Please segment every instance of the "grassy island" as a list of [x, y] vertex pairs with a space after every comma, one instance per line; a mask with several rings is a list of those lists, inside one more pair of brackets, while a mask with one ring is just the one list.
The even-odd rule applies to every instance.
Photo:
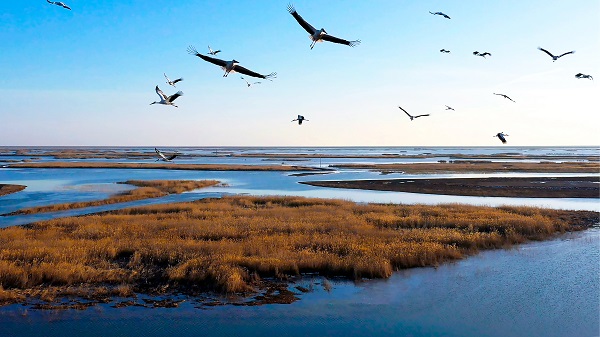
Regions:
[[24, 190], [26, 187], [27, 186], [20, 185], [4, 184], [0, 184], [0, 196], [6, 195]]
[[0, 230], [0, 303], [29, 303], [42, 300], [50, 303], [58, 298], [76, 296], [104, 301], [113, 296], [134, 296], [138, 293], [174, 293], [197, 294], [207, 292], [232, 293], [250, 295], [261, 291], [264, 280], [273, 279], [285, 282], [288, 278], [308, 273], [316, 273], [329, 277], [338, 276], [356, 280], [363, 278], [388, 278], [396, 270], [415, 267], [434, 266], [476, 254], [479, 250], [503, 248], [528, 241], [548, 239], [562, 232], [586, 229], [598, 221], [598, 212], [553, 210], [525, 207], [481, 207], [461, 205], [424, 206], [420, 205], [360, 204], [345, 201], [294, 197], [227, 197], [220, 199], [205, 199], [192, 202], [150, 206], [114, 211], [101, 214], [59, 219]]

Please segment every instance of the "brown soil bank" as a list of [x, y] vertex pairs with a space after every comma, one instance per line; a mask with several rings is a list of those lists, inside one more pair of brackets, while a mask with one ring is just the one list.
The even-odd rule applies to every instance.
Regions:
[[333, 181], [324, 181], [302, 182], [301, 183], [314, 186], [339, 188], [407, 192], [416, 193], [468, 196], [556, 198], [600, 198], [600, 177], [538, 177], [510, 178], [496, 177], [494, 178], [467, 178], [445, 179], [403, 179], [381, 180]]
[[230, 165], [208, 164], [192, 164], [158, 163], [154, 164], [140, 163], [113, 163], [75, 162], [46, 162], [42, 163], [26, 163], [10, 164], [9, 168], [67, 168], [90, 169], [104, 168], [105, 169], [158, 169], [181, 170], [214, 171], [317, 171], [322, 169], [310, 167], [294, 166], [270, 165]]
[[450, 163], [421, 163], [399, 164], [345, 164], [331, 165], [331, 167], [349, 169], [365, 169], [387, 173], [396, 172], [402, 172], [414, 174], [425, 173], [471, 172], [542, 172], [565, 173], [596, 173], [600, 172], [600, 162], [546, 162], [534, 163], [512, 162], [465, 161], [455, 161]]
[[16, 185], [4, 184], [0, 184], [0, 196], [18, 192], [23, 190], [27, 187], [26, 186], [22, 185]]
[[353, 279], [390, 277], [396, 269], [438, 265], [444, 262], [463, 258], [484, 249], [496, 249], [531, 240], [547, 239], [561, 232], [585, 229], [598, 221], [598, 212], [552, 210], [526, 207], [481, 207], [461, 205], [407, 205], [357, 204], [345, 201], [291, 197], [227, 197], [222, 199], [205, 199], [194, 202], [150, 206], [116, 211], [103, 214], [51, 220], [21, 227], [11, 227], [0, 230], [0, 303], [32, 303], [39, 299], [50, 301], [64, 297], [84, 296], [89, 297], [131, 296], [136, 293], [180, 293], [197, 294], [208, 291], [228, 293], [255, 294], [262, 289], [262, 280], [273, 278], [286, 281], [290, 276], [312, 273], [328, 276], [341, 276]]

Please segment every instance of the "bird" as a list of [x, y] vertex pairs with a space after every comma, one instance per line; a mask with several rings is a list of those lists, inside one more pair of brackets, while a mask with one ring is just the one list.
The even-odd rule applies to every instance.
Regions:
[[179, 91], [176, 93], [172, 95], [167, 97], [157, 85], [155, 89], [156, 92], [159, 96], [161, 101], [150, 103], [150, 105], [157, 104], [171, 105], [175, 107], [179, 107], [173, 104], [174, 100], [183, 95], [183, 92]]
[[553, 62], [557, 60], [561, 57], [566, 55], [575, 53], [575, 51], [574, 50], [569, 52], [567, 52], [557, 56], [554, 55], [548, 51], [540, 47], [538, 47], [538, 50], [542, 51], [549, 55], [553, 60]]
[[153, 150], [162, 158], [158, 158], [156, 161], [162, 160], [163, 161], [171, 161], [176, 158], [180, 154], [176, 153], [168, 157], [164, 155], [161, 151], [156, 148]]
[[450, 53], [450, 51], [445, 49], [441, 49], [440, 52], [445, 53]]
[[175, 79], [177, 80], [171, 81], [167, 76], [165, 72], [164, 75], [165, 79], [166, 77], [166, 83], [174, 87], [176, 87], [175, 84], [181, 81], [183, 81], [183, 78]]
[[298, 125], [302, 125], [302, 122], [305, 121], [310, 121], [307, 119], [305, 119], [305, 117], [301, 115], [299, 115], [298, 114], [297, 119], [292, 120], [291, 122], [298, 121]]
[[47, 1], [48, 3], [63, 7], [64, 8], [70, 10], [72, 9], [64, 3], [62, 2], [56, 2], [48, 0]]
[[486, 56], [492, 56], [492, 54], [488, 52], [480, 53], [478, 51], [474, 51], [473, 54], [476, 56], [480, 56], [484, 58], [486, 58]]
[[347, 45], [351, 47], [358, 45], [362, 41], [358, 40], [350, 41], [335, 37], [327, 34], [324, 28], [318, 30], [308, 23], [298, 14], [293, 5], [289, 4], [287, 8], [289, 12], [304, 29], [310, 34], [309, 37], [312, 41], [310, 48], [313, 49], [314, 45], [318, 42], [327, 41], [335, 43]]
[[416, 118], [422, 117], [425, 116], [429, 116], [429, 114], [418, 115], [414, 116], [410, 115], [407, 111], [402, 108], [403, 107], [398, 106], [398, 108], [405, 112], [409, 117], [411, 121], [415, 119]]
[[452, 19], [449, 16], [441, 12], [434, 12], [436, 13], [429, 11], [430, 14], [434, 15], [438, 15], [442, 16], [447, 19]]
[[212, 50], [210, 46], [208, 46], [209, 52], [207, 53], [211, 55], [215, 55], [220, 52], [222, 51], [220, 50], [215, 50], [217, 51]]
[[507, 134], [502, 133], [504, 132], [500, 132], [493, 136], [494, 137], [495, 137], [499, 138], [502, 143], [505, 144], [507, 142], [505, 137], [510, 136]]
[[239, 77], [246, 82], [248, 88], [249, 87], [252, 85], [257, 84], [261, 84], [260, 80], [259, 82], [255, 82], [251, 83], [247, 81], [244, 77]]
[[508, 96], [504, 94], [502, 94], [492, 93], [495, 95], [501, 96], [507, 99], [511, 100], [511, 101], [516, 103], [515, 101]]
[[455, 111], [455, 109], [447, 105], [445, 105], [446, 107], [445, 111], [446, 110], [451, 110]]
[[591, 75], [581, 74], [583, 73], [579, 73], [575, 75], [576, 78], [581, 79], [586, 78], [592, 80], [593, 80], [593, 77]]
[[267, 75], [263, 75], [252, 71], [238, 65], [240, 63], [235, 60], [227, 61], [203, 55], [197, 52], [197, 50], [192, 46], [188, 46], [188, 53], [197, 56], [206, 61], [212, 63], [221, 67], [225, 72], [223, 77], [227, 77], [230, 72], [237, 72], [249, 76], [258, 78], [271, 80], [272, 78], [276, 78], [276, 73], [274, 72]]

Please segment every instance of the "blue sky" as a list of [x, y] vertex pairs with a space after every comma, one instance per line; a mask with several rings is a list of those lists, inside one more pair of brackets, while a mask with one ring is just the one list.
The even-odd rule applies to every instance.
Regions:
[[[286, 10], [288, 1], [99, 1], [65, 0], [72, 12], [50, 4], [43, 0], [0, 2], [0, 83], [2, 128], [0, 145], [279, 146], [488, 146], [501, 145], [492, 136], [501, 130], [509, 134], [508, 145], [600, 145], [599, 91], [597, 81], [578, 80], [573, 76], [579, 71], [600, 78], [600, 2], [596, 0], [558, 1], [298, 1], [293, 3], [299, 14], [316, 28], [324, 28], [332, 35], [351, 40], [359, 39], [363, 42], [355, 48], [324, 42], [310, 50], [308, 35]], [[237, 73], [223, 79], [221, 69], [185, 52], [189, 44], [205, 54], [208, 45], [223, 51], [217, 57], [228, 60], [235, 59], [249, 69], [262, 73], [278, 72], [278, 78], [248, 88]], [[180, 89], [185, 95], [177, 100], [178, 108], [149, 104], [157, 99], [153, 86], [158, 84], [169, 95]], [[556, 54], [577, 50], [555, 62], [537, 49], [538, 45]], [[411, 122], [396, 106], [400, 105], [413, 114], [432, 114]], [[164, 82], [163, 71], [172, 78], [184, 77], [176, 90]], [[301, 126], [290, 122], [300, 113], [310, 120]], [[471, 55], [474, 50], [493, 53], [487, 60]], [[451, 21], [427, 12], [440, 10], [452, 17]], [[509, 94], [517, 103], [495, 96], [493, 92]], [[451, 50], [451, 55], [438, 52], [442, 48]], [[457, 111], [444, 111], [446, 103]]]

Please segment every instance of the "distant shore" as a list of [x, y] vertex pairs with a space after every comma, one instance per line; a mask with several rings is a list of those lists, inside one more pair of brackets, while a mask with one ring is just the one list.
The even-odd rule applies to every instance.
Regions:
[[462, 178], [440, 179], [400, 179], [378, 180], [328, 181], [300, 182], [309, 185], [323, 187], [404, 192], [434, 194], [468, 196], [505, 197], [552, 198], [600, 198], [600, 177], [521, 177], [517, 178], [493, 177], [489, 178]]
[[26, 187], [27, 186], [21, 185], [1, 184], [0, 185], [0, 196], [6, 195], [24, 190]]
[[36, 168], [59, 169], [67, 168], [88, 169], [157, 169], [180, 170], [213, 171], [324, 171], [325, 169], [310, 167], [290, 165], [237, 165], [215, 164], [188, 164], [166, 163], [118, 163], [96, 162], [37, 162], [35, 163], [25, 163], [9, 164], [8, 168]]

